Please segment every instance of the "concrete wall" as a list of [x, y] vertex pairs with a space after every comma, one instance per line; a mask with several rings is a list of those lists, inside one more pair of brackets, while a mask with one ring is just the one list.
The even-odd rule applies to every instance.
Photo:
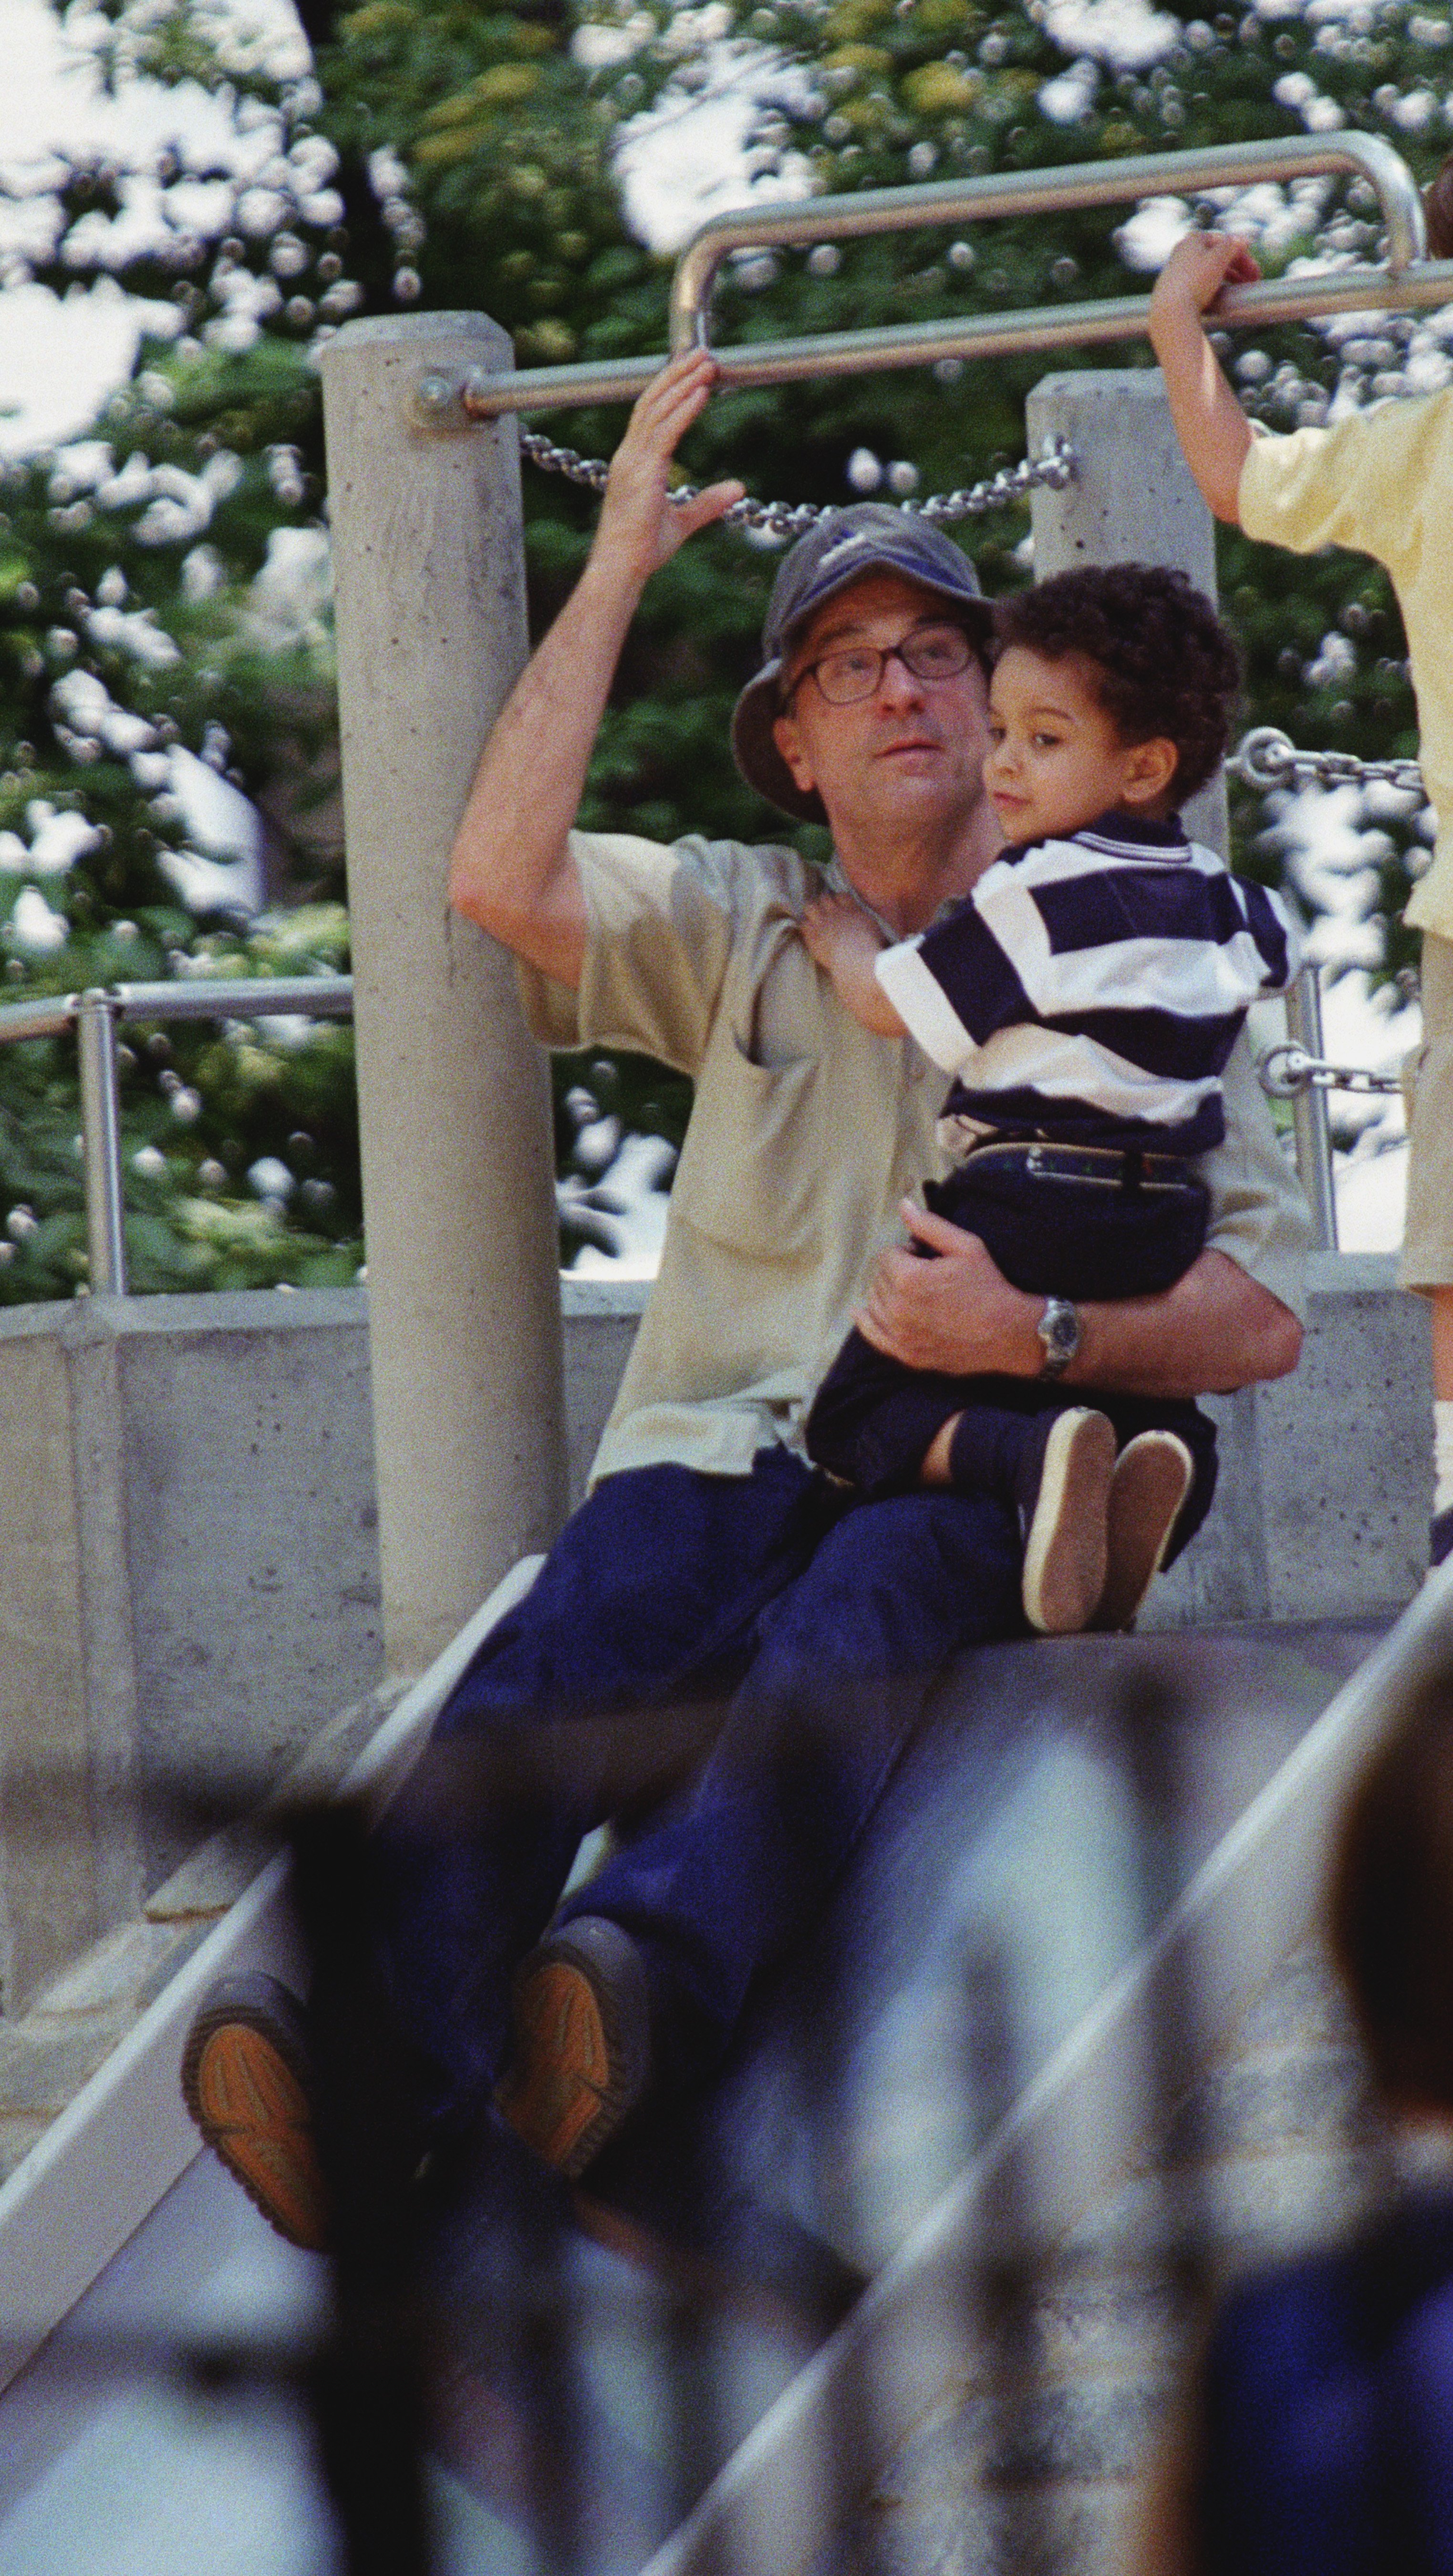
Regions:
[[[5, 1770], [0, 1810], [0, 2008], [12, 2011], [86, 1941], [129, 1916], [200, 1835], [185, 1817], [133, 1819], [131, 1788], [149, 1792], [191, 1766], [273, 1776], [378, 1674], [381, 1650], [365, 1291], [106, 1300], [0, 1311], [0, 1686]], [[1214, 1403], [1222, 1428], [1222, 1487], [1213, 1517], [1155, 1599], [1150, 1625], [1376, 1613], [1402, 1606], [1422, 1578], [1430, 1497], [1427, 1309], [1392, 1289], [1392, 1261], [1324, 1255], [1314, 1263], [1311, 1333], [1296, 1378]], [[644, 1291], [635, 1284], [566, 1280], [565, 1345], [572, 1498], [577, 1499], [634, 1332]]]
[[[89, 1935], [127, 1918], [200, 1836], [186, 1815], [133, 1814], [133, 1789], [155, 1797], [172, 1777], [233, 1766], [271, 1776], [324, 1721], [375, 1679], [380, 1652], [366, 1313], [360, 1293], [101, 1300], [0, 1312], [0, 1688], [7, 1751], [6, 1850], [0, 1904], [0, 1994], [11, 2005]], [[69, 1826], [86, 1816], [90, 1872], [78, 1861], [78, 1836], [39, 1831], [58, 1803]]]
[[1393, 1257], [1319, 1253], [1309, 1262], [1310, 1315], [1301, 1364], [1295, 1375], [1269, 1386], [1204, 1401], [1220, 1427], [1221, 1476], [1212, 1516], [1149, 1603], [1143, 1627], [1175, 1628], [1209, 1621], [1375, 1615], [1404, 1607], [1424, 1577], [1432, 1493], [1430, 1332], [1427, 1302], [1396, 1290]]

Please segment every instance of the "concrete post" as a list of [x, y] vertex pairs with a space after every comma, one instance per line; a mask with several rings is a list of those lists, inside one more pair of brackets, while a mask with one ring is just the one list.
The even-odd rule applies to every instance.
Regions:
[[453, 432], [418, 427], [409, 400], [420, 371], [510, 366], [509, 338], [483, 316], [430, 314], [350, 323], [325, 347], [323, 381], [337, 600], [340, 703], [386, 1655], [391, 1670], [423, 1669], [521, 1553], [550, 1543], [564, 1511], [565, 1467], [558, 1262], [548, 1090], [543, 1062], [524, 1026], [508, 957], [447, 907], [447, 855], [482, 745], [527, 653], [517, 431], [513, 419]]
[[[1068, 437], [1078, 458], [1076, 478], [1061, 492], [1036, 487], [1031, 502], [1036, 580], [1084, 566], [1121, 561], [1156, 562], [1184, 570], [1213, 601], [1217, 596], [1213, 520], [1184, 461], [1158, 369], [1072, 371], [1046, 377], [1032, 390], [1026, 406], [1026, 429], [1030, 453], [1053, 431]], [[1226, 855], [1229, 845], [1225, 787], [1220, 780], [1187, 803], [1186, 816], [1193, 835]]]

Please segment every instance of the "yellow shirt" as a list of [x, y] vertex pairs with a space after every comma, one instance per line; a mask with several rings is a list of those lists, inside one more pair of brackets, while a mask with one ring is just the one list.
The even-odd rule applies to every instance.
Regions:
[[1238, 504], [1241, 527], [1253, 538], [1304, 553], [1335, 543], [1370, 554], [1387, 569], [1403, 616], [1418, 712], [1423, 781], [1439, 822], [1433, 862], [1414, 890], [1405, 917], [1412, 925], [1453, 939], [1453, 617], [1453, 389], [1414, 399], [1396, 398], [1328, 427], [1255, 438], [1242, 470]]
[[[902, 1236], [897, 1202], [944, 1166], [934, 1135], [948, 1080], [909, 1040], [889, 1041], [861, 1028], [814, 965], [793, 925], [823, 879], [792, 851], [689, 838], [669, 848], [624, 835], [571, 835], [585, 893], [589, 934], [579, 995], [522, 965], [519, 978], [530, 1027], [549, 1047], [614, 1046], [643, 1051], [695, 1078], [697, 1093], [672, 1192], [661, 1264], [592, 1473], [592, 1483], [613, 1472], [672, 1460], [710, 1473], [745, 1474], [757, 1449], [777, 1441], [800, 1450], [802, 1421], [818, 1383], [848, 1329], [875, 1254]], [[1213, 1198], [1209, 1240], [1299, 1314], [1308, 1227], [1302, 1194], [1278, 1147], [1243, 1036], [1225, 1074], [1227, 1139], [1200, 1164]]]

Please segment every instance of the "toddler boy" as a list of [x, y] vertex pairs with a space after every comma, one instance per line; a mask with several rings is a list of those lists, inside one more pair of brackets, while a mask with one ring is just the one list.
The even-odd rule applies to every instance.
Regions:
[[[1208, 343], [1202, 319], [1225, 285], [1251, 282], [1260, 272], [1246, 243], [1215, 233], [1191, 233], [1176, 246], [1151, 297], [1151, 335], [1187, 461], [1212, 511], [1254, 538], [1307, 553], [1334, 542], [1372, 555], [1388, 571], [1402, 612], [1417, 703], [1425, 786], [1439, 822], [1433, 862], [1416, 887], [1404, 917], [1422, 932], [1423, 1043], [1416, 1071], [1401, 1284], [1431, 1298], [1435, 1485], [1429, 1557], [1435, 1566], [1453, 1552], [1453, 1125], [1453, 654], [1453, 388], [1419, 398], [1391, 400], [1332, 425], [1275, 437], [1254, 432]], [[1453, 258], [1453, 161], [1451, 156], [1424, 198], [1430, 252]]]
[[[1220, 1075], [1252, 999], [1289, 978], [1289, 927], [1273, 896], [1233, 879], [1216, 854], [1187, 840], [1175, 807], [1216, 772], [1239, 676], [1235, 648], [1210, 604], [1178, 571], [1124, 565], [1064, 575], [998, 606], [985, 785], [1009, 844], [949, 918], [893, 947], [851, 895], [824, 895], [803, 914], [802, 937], [855, 1017], [884, 1036], [909, 1036], [954, 1079], [939, 1130], [955, 1168], [926, 1194], [937, 1213], [978, 1236], [1012, 1285], [1057, 1301], [1150, 1295], [1173, 1285], [1202, 1249], [1207, 1202], [1189, 1162], [1225, 1133]], [[963, 1378], [906, 1368], [852, 1332], [824, 1382], [806, 1426], [810, 1456], [872, 1497], [928, 1482], [996, 1496], [1017, 1512], [1024, 1542], [1022, 1601], [1029, 1625], [1044, 1634], [1132, 1624], [1196, 1479], [1214, 1476], [1214, 1429], [1189, 1400], [1083, 1400], [1039, 1379]]]

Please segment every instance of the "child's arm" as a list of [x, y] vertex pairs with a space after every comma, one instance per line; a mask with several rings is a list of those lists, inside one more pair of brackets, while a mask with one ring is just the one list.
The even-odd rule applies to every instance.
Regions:
[[859, 1022], [875, 1034], [902, 1038], [906, 1026], [876, 980], [874, 966], [885, 945], [873, 922], [849, 896], [829, 893], [812, 900], [800, 917], [801, 935], [812, 956], [828, 975], [840, 999]]
[[1178, 243], [1162, 271], [1150, 300], [1150, 336], [1164, 376], [1174, 423], [1194, 478], [1216, 518], [1239, 525], [1238, 496], [1241, 473], [1252, 439], [1247, 419], [1208, 342], [1202, 318], [1227, 284], [1249, 284], [1261, 274], [1246, 243], [1222, 234], [1191, 232]]

